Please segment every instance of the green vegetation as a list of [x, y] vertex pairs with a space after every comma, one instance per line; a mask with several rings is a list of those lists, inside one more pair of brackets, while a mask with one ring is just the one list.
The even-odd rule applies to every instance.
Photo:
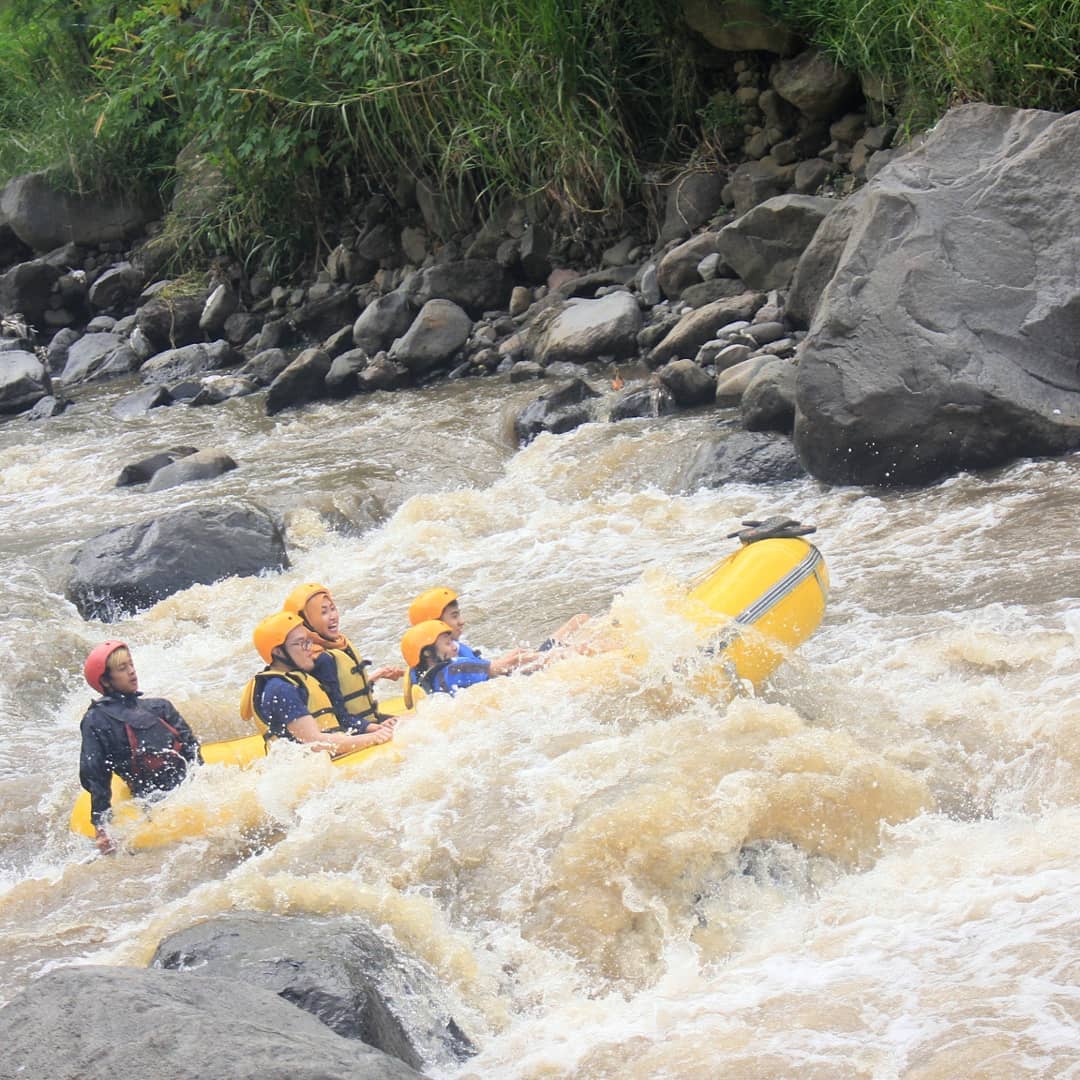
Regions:
[[[699, 68], [681, 27], [678, 0], [104, 0], [0, 0], [0, 178], [47, 166], [76, 188], [147, 185], [168, 190], [178, 150], [191, 145], [223, 172], [226, 190], [196, 222], [176, 223], [174, 231], [194, 255], [220, 250], [280, 271], [333, 241], [322, 233], [377, 191], [393, 191], [415, 177], [482, 202], [504, 195], [539, 195], [576, 223], [618, 211], [638, 198], [641, 175], [683, 160], [698, 145], [722, 150], [740, 141], [739, 116], [723, 74]], [[970, 99], [1069, 110], [1078, 104], [1080, 0], [767, 0], [770, 8], [834, 54], [842, 64], [882, 81], [895, 113], [910, 126], [932, 121], [947, 104]]]
[[1080, 108], [1080, 0], [768, 0], [771, 11], [836, 57], [848, 69], [873, 76], [882, 85], [900, 122], [914, 131], [930, 124], [950, 105], [971, 101], [1063, 111]]

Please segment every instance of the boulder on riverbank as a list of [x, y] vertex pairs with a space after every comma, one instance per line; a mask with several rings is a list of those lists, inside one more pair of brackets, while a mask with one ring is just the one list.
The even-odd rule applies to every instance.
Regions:
[[233, 1080], [287, 1077], [291, 1080], [325, 1080], [329, 1077], [349, 1077], [355, 1080], [405, 1080], [421, 1075], [404, 1063], [358, 1041], [343, 1038], [314, 1017], [271, 991], [238, 979], [215, 977], [196, 978], [174, 972], [88, 965], [50, 972], [31, 984], [0, 1011], [0, 1038], [4, 1046], [3, 1077], [49, 1077], [53, 1080], [147, 1080], [154, 1077], [189, 1080], [228, 1076]]
[[203, 506], [182, 509], [109, 530], [87, 541], [75, 555], [73, 573], [67, 587], [67, 595], [85, 618], [96, 618], [108, 622], [149, 606], [193, 584], [210, 584], [227, 577], [253, 575], [265, 570], [282, 570], [289, 566], [284, 539], [276, 523], [266, 511], [256, 507], [225, 507]]
[[1076, 238], [1080, 233], [1080, 190], [1076, 187], [1080, 115], [969, 105], [951, 111], [919, 146], [891, 162], [870, 181], [850, 228], [850, 236], [803, 345], [799, 363], [795, 443], [813, 475], [838, 483], [920, 484], [960, 470], [989, 467], [1022, 456], [1059, 454], [1080, 446], [1080, 375], [1076, 348], [1080, 337], [1080, 277], [1077, 273]]

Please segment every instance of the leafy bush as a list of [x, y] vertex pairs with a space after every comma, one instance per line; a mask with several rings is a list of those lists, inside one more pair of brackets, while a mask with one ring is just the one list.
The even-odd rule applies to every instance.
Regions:
[[910, 129], [932, 123], [950, 104], [978, 100], [995, 104], [1070, 111], [1080, 106], [1080, 2], [1074, 0], [788, 0], [770, 0], [772, 13], [797, 27], [850, 70], [870, 74], [891, 89], [895, 108]]

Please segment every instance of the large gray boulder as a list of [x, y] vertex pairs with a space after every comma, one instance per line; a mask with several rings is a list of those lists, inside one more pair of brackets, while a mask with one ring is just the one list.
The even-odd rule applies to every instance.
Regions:
[[1080, 446], [1080, 372], [1076, 363], [1080, 331], [1080, 276], [1077, 272], [1077, 237], [1080, 233], [1080, 112], [1066, 115], [972, 104], [949, 112], [919, 147], [888, 164], [872, 181], [800, 354], [795, 443], [812, 474], [839, 483], [922, 484], [959, 470], [987, 467], [1021, 456], [1058, 454]]
[[449, 367], [453, 359], [468, 339], [472, 326], [472, 320], [462, 307], [452, 301], [435, 299], [425, 303], [408, 329], [393, 345], [389, 353], [391, 359], [416, 375], [422, 375], [432, 370]]
[[140, 376], [145, 383], [165, 383], [171, 380], [189, 378], [238, 365], [243, 361], [242, 355], [226, 341], [219, 340], [207, 344], [195, 343], [158, 353], [145, 362], [140, 369]]
[[378, 298], [364, 309], [353, 324], [353, 340], [356, 347], [364, 350], [371, 356], [390, 347], [394, 340], [406, 332], [415, 317], [417, 309], [401, 290], [397, 290]]
[[783, 436], [758, 432], [733, 431], [728, 434], [719, 434], [701, 443], [682, 473], [681, 486], [684, 491], [692, 491], [700, 487], [719, 488], [730, 483], [769, 484], [789, 481], [805, 475], [805, 470], [800, 463], [790, 440]]
[[534, 358], [544, 366], [560, 361], [580, 363], [604, 356], [623, 358], [637, 352], [637, 335], [642, 323], [642, 314], [636, 299], [628, 291], [612, 292], [599, 299], [575, 299], [566, 302], [540, 335], [534, 349]]
[[514, 433], [520, 445], [526, 444], [544, 432], [559, 434], [567, 432], [593, 419], [591, 400], [600, 396], [583, 379], [572, 379], [530, 401], [519, 413], [514, 421]]
[[195, 481], [215, 478], [238, 467], [236, 461], [223, 450], [212, 448], [187, 455], [165, 465], [156, 471], [150, 480], [147, 491], [154, 492]]
[[138, 357], [122, 337], [110, 332], [86, 334], [68, 347], [66, 361], [60, 379], [67, 386], [88, 381], [107, 372], [114, 375], [127, 374], [139, 366]]
[[11, 180], [0, 195], [0, 207], [14, 233], [26, 244], [38, 252], [46, 252], [70, 243], [94, 246], [108, 241], [121, 240], [138, 232], [160, 211], [153, 203], [118, 194], [107, 196], [62, 191], [41, 172], [22, 175]]
[[401, 952], [384, 936], [360, 919], [291, 917], [260, 913], [236, 913], [205, 921], [162, 940], [151, 963], [155, 967], [188, 972], [193, 977], [229, 978], [265, 988], [315, 1016], [343, 1038], [361, 1041], [418, 1069], [430, 1064], [451, 1065], [471, 1051], [471, 1045], [440, 1000], [445, 997], [429, 968]]
[[286, 408], [319, 400], [327, 396], [326, 377], [330, 370], [332, 361], [329, 355], [322, 348], [311, 348], [303, 351], [282, 370], [271, 382], [267, 395], [265, 408], [267, 415], [274, 415]]
[[216, 977], [196, 978], [180, 972], [91, 966], [51, 971], [31, 984], [0, 1011], [0, 1035], [5, 1049], [0, 1076], [60, 1080], [197, 1080], [226, 1076], [233, 1080], [327, 1080], [407, 1080], [421, 1075], [400, 1061], [357, 1041], [343, 1038], [313, 1016], [269, 990], [243, 980]]
[[46, 312], [50, 310], [50, 302], [54, 288], [61, 276], [61, 270], [42, 259], [36, 259], [17, 264], [0, 275], [0, 315], [21, 314], [32, 326], [43, 327]]
[[735, 297], [721, 299], [694, 310], [683, 316], [667, 334], [654, 346], [648, 357], [649, 366], [656, 367], [671, 359], [690, 358], [696, 355], [699, 348], [714, 337], [717, 331], [729, 324], [738, 321], [749, 320], [765, 300], [764, 294], [754, 292], [747, 292]]
[[474, 319], [491, 310], [506, 310], [514, 283], [509, 271], [495, 260], [475, 259], [435, 265], [412, 274], [403, 285], [403, 290], [415, 306], [419, 307], [433, 299], [449, 299], [461, 307]]
[[788, 286], [801, 256], [829, 211], [836, 205], [834, 200], [809, 195], [785, 194], [768, 199], [720, 230], [718, 251], [720, 256], [749, 287], [760, 290], [783, 289]]
[[86, 542], [76, 554], [66, 594], [84, 617], [110, 621], [151, 605], [194, 584], [210, 584], [231, 576], [246, 576], [289, 567], [283, 535], [267, 511], [253, 506], [201, 506], [181, 509], [110, 529]]
[[864, 187], [841, 201], [835, 202], [799, 258], [787, 297], [785, 315], [790, 325], [797, 329], [806, 329], [812, 321], [821, 297], [836, 270], [856, 217], [869, 189]]
[[34, 353], [21, 350], [0, 352], [0, 414], [18, 413], [29, 409], [50, 393], [50, 379], [44, 364]]

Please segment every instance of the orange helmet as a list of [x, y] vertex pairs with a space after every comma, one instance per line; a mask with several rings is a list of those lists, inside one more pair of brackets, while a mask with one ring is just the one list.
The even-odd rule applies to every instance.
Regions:
[[402, 654], [410, 668], [416, 668], [420, 662], [422, 650], [428, 646], [433, 645], [442, 633], [453, 633], [452, 628], [440, 620], [430, 619], [421, 622], [413, 626], [406, 632], [401, 641]]
[[324, 585], [317, 583], [304, 583], [294, 588], [286, 598], [282, 606], [283, 611], [294, 613], [304, 619], [304, 611], [308, 602], [316, 596], [324, 593], [331, 597], [330, 590]]
[[101, 684], [102, 679], [106, 672], [108, 661], [112, 654], [119, 649], [127, 649], [128, 647], [125, 642], [118, 640], [108, 640], [96, 646], [87, 657], [84, 664], [84, 675], [89, 685], [98, 693], [105, 693]]
[[408, 610], [409, 620], [413, 626], [425, 621], [440, 619], [443, 612], [447, 605], [458, 599], [458, 594], [447, 587], [436, 587], [426, 591], [415, 598], [410, 605]]
[[305, 625], [300, 616], [293, 612], [283, 610], [264, 618], [255, 628], [253, 634], [253, 642], [260, 655], [267, 664], [273, 663], [273, 650], [284, 644], [286, 638], [294, 627]]

